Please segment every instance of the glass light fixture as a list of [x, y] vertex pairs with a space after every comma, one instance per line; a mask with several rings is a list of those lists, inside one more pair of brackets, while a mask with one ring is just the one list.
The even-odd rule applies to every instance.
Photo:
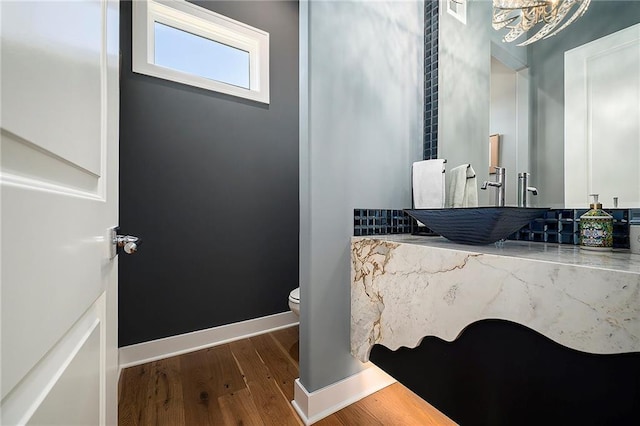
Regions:
[[[503, 42], [512, 42], [527, 32], [536, 28], [540, 28], [534, 35], [517, 46], [525, 46], [541, 39], [550, 37], [560, 32], [585, 13], [592, 0], [493, 0], [493, 15], [492, 24], [494, 29], [498, 30], [506, 28], [510, 31], [503, 37]], [[568, 14], [577, 6], [573, 15]]]

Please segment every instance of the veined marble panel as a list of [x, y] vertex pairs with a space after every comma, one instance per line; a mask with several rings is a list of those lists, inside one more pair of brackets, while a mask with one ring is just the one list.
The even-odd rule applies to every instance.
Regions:
[[455, 244], [441, 238], [401, 236], [379, 238], [353, 237], [352, 242], [351, 326], [351, 353], [363, 362], [368, 360], [370, 351], [375, 343], [395, 350], [402, 346], [413, 348], [426, 336], [436, 336], [447, 341], [454, 341], [467, 325], [483, 319], [503, 319], [524, 325], [569, 348], [591, 353], [608, 354], [640, 351], [640, 256], [623, 253], [583, 253], [576, 247], [564, 247], [558, 251], [557, 245], [508, 241], [502, 249], [494, 246], [473, 247]]

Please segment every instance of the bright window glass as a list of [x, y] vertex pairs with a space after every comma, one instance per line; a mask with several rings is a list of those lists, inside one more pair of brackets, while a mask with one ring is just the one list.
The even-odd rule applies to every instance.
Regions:
[[133, 72], [269, 104], [269, 33], [183, 0], [137, 0], [132, 2], [133, 11], [132, 40], [132, 68]]
[[155, 36], [155, 64], [164, 67], [244, 88], [249, 89], [250, 85], [250, 53], [170, 26], [155, 22], [154, 26]]

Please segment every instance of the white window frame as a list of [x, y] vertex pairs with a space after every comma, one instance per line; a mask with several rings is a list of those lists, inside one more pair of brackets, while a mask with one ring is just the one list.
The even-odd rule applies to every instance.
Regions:
[[[133, 72], [139, 73], [265, 103], [269, 104], [269, 33], [208, 10], [183, 0], [160, 1], [156, 0], [133, 1], [132, 49]], [[155, 41], [154, 23], [156, 22], [215, 41], [241, 50], [249, 52], [249, 89], [244, 88], [169, 68], [159, 66], [154, 63]]]
[[454, 17], [463, 24], [466, 25], [467, 23], [467, 0], [444, 0], [446, 3], [446, 9], [448, 13]]

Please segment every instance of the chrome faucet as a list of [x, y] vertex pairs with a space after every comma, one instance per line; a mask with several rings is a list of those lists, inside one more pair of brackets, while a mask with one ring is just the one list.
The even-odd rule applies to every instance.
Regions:
[[481, 187], [482, 190], [486, 190], [488, 186], [495, 187], [496, 191], [495, 205], [502, 208], [505, 204], [505, 189], [506, 181], [505, 177], [506, 173], [506, 169], [502, 167], [495, 167], [496, 175], [495, 181], [484, 181]]
[[528, 207], [528, 193], [531, 192], [534, 196], [539, 194], [537, 188], [529, 186], [528, 185], [530, 174], [526, 172], [518, 173], [518, 207]]

